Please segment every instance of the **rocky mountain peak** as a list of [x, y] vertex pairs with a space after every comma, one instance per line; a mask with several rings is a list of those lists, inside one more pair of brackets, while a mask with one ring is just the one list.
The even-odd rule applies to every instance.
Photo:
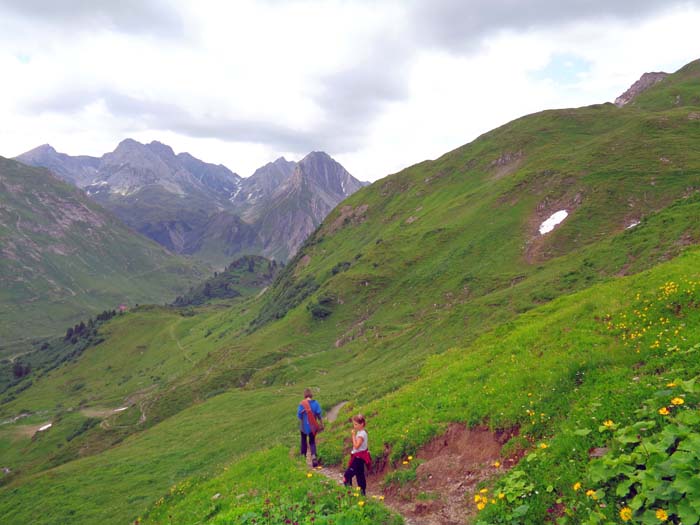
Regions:
[[350, 195], [362, 187], [362, 183], [351, 175], [345, 168], [326, 153], [321, 151], [315, 151], [310, 153], [300, 161], [295, 170], [294, 177], [297, 181], [305, 180], [313, 183], [324, 191], [338, 196], [344, 198]]
[[27, 165], [47, 168], [53, 173], [63, 179], [81, 187], [89, 183], [95, 175], [96, 169], [99, 159], [87, 156], [73, 157], [57, 151], [49, 144], [44, 144], [14, 158], [20, 162]]
[[25, 163], [29, 160], [50, 159], [60, 155], [51, 145], [47, 144], [43, 144], [24, 153], [17, 157], [17, 160], [23, 161], [23, 158]]
[[149, 150], [155, 153], [159, 156], [163, 158], [171, 158], [175, 157], [175, 153], [171, 147], [167, 145], [157, 141], [153, 141], [146, 146]]
[[331, 163], [338, 164], [330, 155], [325, 152], [321, 151], [312, 151], [303, 158], [299, 163], [307, 165], [315, 163]]
[[40, 153], [51, 153], [55, 154], [58, 152], [51, 145], [47, 143], [39, 146], [27, 153], [35, 152]]
[[621, 95], [614, 102], [616, 106], [621, 107], [627, 104], [636, 98], [640, 94], [656, 84], [665, 78], [670, 74], [663, 72], [649, 72], [643, 74], [632, 86]]
[[121, 151], [140, 150], [145, 146], [139, 142], [135, 140], [130, 138], [126, 138], [121, 141], [117, 146], [113, 152]]

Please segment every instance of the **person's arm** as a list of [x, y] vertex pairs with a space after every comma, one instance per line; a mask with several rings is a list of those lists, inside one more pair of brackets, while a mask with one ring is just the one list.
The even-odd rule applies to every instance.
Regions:
[[303, 406], [300, 404], [298, 407], [298, 417], [299, 419], [303, 419], [303, 415], [305, 411]]
[[361, 446], [364, 440], [364, 436], [359, 435], [358, 437], [357, 433], [353, 428], [352, 435], [353, 448], [358, 450]]

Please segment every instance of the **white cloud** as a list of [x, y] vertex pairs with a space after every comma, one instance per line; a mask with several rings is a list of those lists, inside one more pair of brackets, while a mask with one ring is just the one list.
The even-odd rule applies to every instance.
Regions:
[[159, 140], [208, 162], [222, 163], [245, 177], [261, 165], [281, 155], [297, 160], [310, 150], [326, 150], [358, 177], [371, 181], [416, 162], [438, 156], [507, 121], [538, 110], [611, 101], [647, 70], [673, 71], [700, 55], [700, 44], [694, 34], [700, 23], [699, 2], [559, 2], [536, 0], [523, 12], [521, 4], [506, 0], [487, 2], [307, 1], [181, 1], [166, 8], [164, 2], [143, 2], [137, 11], [124, 10], [112, 2], [71, 2], [78, 13], [71, 18], [58, 9], [41, 10], [42, 0], [0, 2], [0, 122], [0, 154], [11, 157], [45, 142], [66, 153], [99, 155], [114, 148], [121, 139]]

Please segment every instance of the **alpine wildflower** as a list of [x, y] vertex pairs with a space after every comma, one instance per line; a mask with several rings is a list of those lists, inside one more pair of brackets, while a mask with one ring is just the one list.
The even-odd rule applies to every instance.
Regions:
[[622, 521], [626, 522], [631, 520], [633, 515], [632, 511], [630, 507], [624, 507], [620, 510], [619, 514]]
[[658, 520], [664, 522], [668, 520], [668, 516], [667, 512], [663, 509], [657, 509], [655, 515]]
[[667, 407], [663, 407], [659, 409], [658, 412], [661, 415], [665, 415], [663, 416], [669, 415], [670, 412], [669, 411]]
[[685, 404], [684, 403], [684, 399], [679, 397], [674, 397], [671, 401], [672, 404], [677, 406]]

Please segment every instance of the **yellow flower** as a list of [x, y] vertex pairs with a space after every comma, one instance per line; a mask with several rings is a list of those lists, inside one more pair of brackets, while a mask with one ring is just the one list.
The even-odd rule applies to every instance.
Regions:
[[308, 473], [307, 474], [307, 478], [310, 478], [314, 475], [310, 472]]
[[498, 495], [498, 499], [503, 499], [505, 498], [505, 494], [501, 492]]
[[614, 424], [614, 422], [610, 419], [603, 422], [603, 426], [604, 426], [607, 428], [609, 428], [613, 426]]
[[380, 497], [379, 495], [379, 500], [382, 501], [386, 498], [382, 495]]
[[495, 461], [493, 464], [493, 465], [495, 468], [499, 468], [501, 465], [500, 461]]
[[484, 488], [479, 491], [479, 492], [483, 494], [488, 492], [488, 489], [486, 488]]
[[477, 509], [480, 511], [484, 509], [486, 505], [484, 502], [480, 502], [478, 503], [477, 504]]
[[678, 386], [673, 382], [668, 383], [666, 386], [669, 387], [673, 387]]
[[409, 462], [406, 460], [402, 461], [403, 466], [404, 465], [407, 465]]
[[539, 446], [539, 448], [544, 449], [548, 448], [548, 445], [545, 443], [541, 443]]
[[580, 482], [576, 482], [573, 486], [573, 490], [576, 491], [580, 490], [582, 485]]
[[631, 508], [627, 507], [623, 507], [620, 511], [619, 514], [621, 519], [626, 522], [631, 520], [633, 514]]
[[668, 515], [666, 511], [662, 509], [657, 509], [655, 514], [657, 519], [663, 522], [668, 520]]
[[413, 460], [413, 456], [411, 455], [409, 455], [407, 459], [409, 460], [407, 461], [409, 461]]
[[359, 501], [358, 502], [358, 506], [363, 507], [365, 505], [365, 501], [361, 500]]
[[684, 399], [679, 397], [676, 397], [672, 399], [671, 402], [673, 405], [680, 405], [684, 404]]
[[478, 494], [477, 493], [474, 497], [474, 501], [478, 503], [481, 499], [481, 496]]
[[659, 409], [658, 412], [660, 415], [664, 415], [664, 416], [669, 414], [670, 413], [667, 407], [663, 407]]
[[588, 497], [593, 497], [595, 495], [595, 491], [591, 489], [588, 489], [585, 494]]

